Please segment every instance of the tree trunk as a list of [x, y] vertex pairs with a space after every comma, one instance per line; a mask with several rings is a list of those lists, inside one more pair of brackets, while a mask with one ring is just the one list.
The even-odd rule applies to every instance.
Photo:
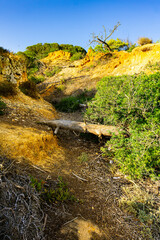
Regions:
[[96, 135], [100, 137], [101, 135], [108, 136], [112, 136], [113, 133], [117, 135], [118, 135], [119, 132], [117, 127], [113, 126], [100, 125], [96, 124], [90, 124], [82, 122], [72, 121], [60, 119], [58, 120], [53, 120], [40, 122], [40, 124], [44, 124], [51, 127], [53, 129], [54, 126], [56, 128], [54, 132], [56, 135], [58, 132], [59, 128], [67, 129], [75, 131], [87, 133], [91, 133]]
[[98, 38], [97, 37], [98, 41], [99, 41], [107, 47], [110, 52], [112, 51], [109, 45], [107, 45], [109, 44], [104, 41]]

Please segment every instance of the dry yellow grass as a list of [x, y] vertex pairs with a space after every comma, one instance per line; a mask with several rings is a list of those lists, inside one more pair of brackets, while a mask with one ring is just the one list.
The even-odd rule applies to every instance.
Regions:
[[54, 137], [52, 132], [48, 132], [31, 128], [27, 128], [10, 125], [3, 123], [1, 123], [0, 134], [0, 154], [3, 155], [20, 160], [26, 159], [30, 161], [34, 164], [40, 165], [43, 166], [49, 162], [59, 161], [63, 159], [64, 158], [63, 154], [63, 150], [62, 148], [58, 146], [56, 137], [55, 136]]

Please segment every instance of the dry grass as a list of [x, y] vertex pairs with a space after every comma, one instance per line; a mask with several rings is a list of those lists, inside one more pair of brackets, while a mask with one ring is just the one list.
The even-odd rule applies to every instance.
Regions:
[[154, 194], [152, 194], [141, 188], [140, 186], [136, 185], [131, 185], [133, 186], [124, 187], [122, 188], [123, 192], [123, 194], [120, 199], [119, 202], [122, 209], [130, 214], [133, 214], [141, 223], [144, 227], [144, 231], [148, 232], [148, 234], [150, 237], [150, 239], [156, 239], [158, 240], [160, 237], [160, 200], [158, 196]]
[[45, 215], [40, 205], [39, 195], [31, 186], [29, 178], [27, 175], [18, 175], [15, 169], [11, 169], [15, 163], [5, 158], [0, 157], [0, 167], [1, 165], [0, 174], [1, 178], [0, 185], [0, 227], [0, 239], [25, 240], [31, 239], [40, 240], [44, 240], [44, 233], [43, 233], [45, 226]]

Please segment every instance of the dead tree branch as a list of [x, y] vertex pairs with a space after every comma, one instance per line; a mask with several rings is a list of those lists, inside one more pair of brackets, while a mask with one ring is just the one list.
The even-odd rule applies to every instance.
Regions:
[[107, 38], [108, 40], [121, 24], [120, 23], [119, 21], [114, 27], [111, 31], [110, 29], [110, 33], [111, 34], [107, 35], [106, 29], [103, 25], [104, 32], [105, 33], [101, 35], [99, 34], [100, 35], [95, 35], [95, 33], [92, 33], [92, 40], [89, 40], [89, 45], [94, 44], [92, 43], [96, 43], [103, 44], [105, 48], [107, 48], [111, 53], [111, 49], [110, 47], [106, 41], [107, 41]]
[[41, 124], [47, 125], [51, 127], [53, 130], [54, 126], [56, 129], [54, 132], [54, 135], [56, 132], [56, 134], [58, 133], [57, 129], [61, 128], [66, 129], [68, 129], [74, 131], [87, 133], [91, 133], [100, 137], [101, 136], [112, 136], [112, 134], [116, 134], [117, 135], [119, 134], [119, 130], [118, 128], [114, 126], [110, 126], [94, 124], [89, 124], [84, 122], [80, 122], [67, 120], [60, 119], [58, 120], [54, 120], [38, 122]]

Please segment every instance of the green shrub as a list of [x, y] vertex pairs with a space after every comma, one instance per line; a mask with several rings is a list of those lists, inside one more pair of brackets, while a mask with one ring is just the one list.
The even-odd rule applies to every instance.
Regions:
[[83, 53], [79, 52], [75, 53], [74, 53], [71, 58], [70, 60], [73, 61], [79, 60], [84, 58], [85, 56]]
[[160, 60], [159, 62], [153, 63], [149, 62], [146, 66], [148, 68], [154, 71], [155, 69], [155, 71], [159, 71], [160, 69]]
[[114, 50], [120, 51], [121, 50], [127, 50], [128, 48], [128, 46], [129, 44], [117, 38], [116, 40], [112, 39], [108, 40], [107, 42], [111, 49], [111, 50], [115, 51]]
[[81, 163], [89, 161], [88, 160], [88, 154], [86, 152], [82, 152], [80, 156], [77, 158], [79, 159]]
[[60, 111], [65, 112], [74, 112], [80, 109], [80, 104], [86, 103], [87, 101], [91, 100], [92, 97], [86, 95], [86, 93], [83, 93], [77, 96], [72, 96], [63, 98], [59, 103], [54, 104], [55, 108]]
[[[37, 79], [33, 79], [32, 76], [33, 75], [40, 70], [41, 62], [38, 60], [41, 59], [48, 56], [49, 53], [52, 52], [60, 50], [66, 51], [71, 53], [71, 55], [76, 55], [72, 58], [75, 58], [77, 53], [77, 55], [80, 59], [81, 57], [86, 55], [86, 50], [83, 48], [78, 46], [74, 46], [69, 44], [63, 44], [59, 45], [58, 43], [47, 43], [41, 44], [43, 43], [39, 43], [34, 45], [26, 47], [26, 51], [22, 52], [18, 52], [17, 55], [21, 55], [25, 59], [27, 67], [27, 74], [29, 79], [30, 77], [32, 82], [33, 81], [37, 83]], [[58, 69], [53, 69], [53, 71], [49, 72], [47, 72], [46, 76], [50, 77], [59, 72], [60, 70], [60, 68], [56, 67]]]
[[5, 108], [6, 110], [6, 105], [0, 98], [0, 115], [3, 115], [4, 113]]
[[10, 50], [5, 49], [2, 47], [0, 47], [0, 55], [2, 55], [10, 52], [8, 51]]
[[157, 235], [160, 231], [160, 227], [159, 222], [160, 224], [159, 204], [157, 201], [155, 196], [147, 192], [136, 185], [133, 186], [126, 186], [122, 188], [123, 192], [123, 194], [119, 200], [120, 207], [124, 210], [133, 215], [140, 220], [140, 222], [145, 224], [146, 229], [144, 230], [148, 230], [147, 232], [151, 234], [149, 239], [153, 239], [152, 236]]
[[127, 50], [127, 52], [132, 52], [132, 50], [136, 48], [136, 44], [132, 44], [132, 46], [131, 44]]
[[142, 37], [138, 39], [138, 44], [141, 46], [148, 44], [151, 44], [153, 42], [152, 39], [150, 39], [146, 37]]
[[35, 75], [30, 75], [32, 76], [28, 77], [29, 81], [30, 81], [36, 84], [42, 83], [45, 79], [44, 76], [40, 75], [34, 76]]
[[39, 98], [38, 93], [36, 88], [36, 84], [33, 82], [28, 81], [21, 83], [19, 86], [19, 88], [24, 94], [33, 98]]
[[[123, 41], [117, 38], [115, 41], [115, 39], [111, 39], [105, 42], [108, 44], [112, 51], [117, 50], [117, 51], [126, 50], [129, 48], [129, 43]], [[97, 45], [96, 45], [94, 49], [93, 50], [93, 51], [98, 52], [109, 52], [108, 48], [105, 48], [105, 45], [99, 44]]]
[[48, 56], [49, 53], [52, 52], [60, 50], [67, 51], [71, 53], [71, 55], [72, 55], [79, 52], [85, 55], [86, 54], [86, 50], [83, 48], [79, 46], [75, 46], [68, 44], [63, 44], [59, 45], [58, 43], [47, 43], [41, 44], [43, 43], [38, 43], [38, 44], [30, 46], [28, 46], [24, 52], [19, 52], [16, 54], [21, 54], [25, 55], [28, 59], [29, 61], [41, 59], [47, 56]]
[[45, 181], [41, 180], [37, 180], [39, 179], [32, 177], [34, 176], [30, 176], [31, 186], [35, 188], [40, 195], [42, 200], [48, 203], [59, 202], [71, 201], [75, 201], [77, 200], [70, 192], [68, 188], [66, 183], [64, 182], [62, 177], [60, 175], [58, 178], [58, 183], [56, 187], [55, 188], [51, 188], [47, 186], [45, 186]]
[[[122, 129], [124, 129], [124, 134], [123, 132], [117, 136], [113, 136], [103, 149], [103, 152], [109, 156], [114, 157], [115, 161], [120, 167], [122, 172], [133, 178], [140, 178], [146, 176], [155, 177], [159, 177], [160, 165], [160, 158], [159, 160], [160, 152], [159, 146], [160, 140], [160, 129], [159, 125], [160, 115], [160, 72], [149, 76], [143, 74], [136, 76], [107, 77], [102, 79], [99, 84], [97, 93], [95, 97], [89, 105], [88, 109], [86, 112], [86, 119], [93, 122], [100, 122], [100, 123], [119, 126]], [[126, 137], [126, 131], [129, 138]]]
[[27, 71], [28, 77], [29, 77], [34, 74], [38, 72], [39, 69], [36, 65], [35, 67], [30, 67]]
[[60, 47], [61, 50], [66, 51], [71, 53], [71, 55], [74, 55], [76, 53], [80, 53], [84, 55], [86, 55], [86, 50], [83, 48], [79, 46], [75, 46], [68, 44], [61, 44]]
[[4, 81], [2, 82], [0, 82], [0, 95], [3, 96], [7, 97], [8, 96], [13, 96], [17, 94], [17, 89], [16, 84], [11, 83], [13, 82]]
[[52, 71], [46, 71], [45, 73], [47, 77], [51, 77], [54, 76], [54, 75], [59, 73], [59, 72], [63, 69], [57, 66], [55, 66]]

